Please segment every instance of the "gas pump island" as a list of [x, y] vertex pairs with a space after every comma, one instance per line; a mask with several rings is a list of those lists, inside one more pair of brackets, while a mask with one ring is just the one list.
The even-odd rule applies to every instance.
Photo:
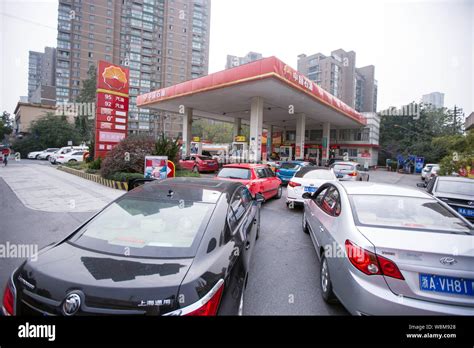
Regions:
[[[251, 162], [258, 162], [270, 157], [271, 152], [277, 152], [281, 158], [301, 160], [307, 158], [321, 159], [321, 164], [325, 164], [329, 159], [331, 146], [330, 141], [330, 129], [359, 129], [366, 126], [367, 120], [364, 116], [327, 92], [306, 77], [275, 57], [270, 57], [147, 93], [137, 96], [137, 106], [141, 107], [179, 114], [183, 115], [183, 155], [190, 155], [192, 148], [199, 150], [199, 142], [194, 142], [191, 131], [193, 117], [213, 119], [234, 124], [234, 138], [229, 151], [232, 157]], [[317, 129], [322, 135], [320, 144], [305, 144], [305, 129]], [[293, 132], [290, 140], [283, 135], [279, 146], [273, 143], [273, 134]], [[249, 125], [250, 133], [248, 139], [240, 133], [241, 122]], [[264, 130], [266, 130], [266, 145], [264, 138]]]

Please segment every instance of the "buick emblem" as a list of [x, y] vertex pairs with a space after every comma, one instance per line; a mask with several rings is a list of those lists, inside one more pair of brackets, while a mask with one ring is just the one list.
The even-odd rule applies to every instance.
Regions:
[[81, 305], [81, 299], [79, 295], [74, 293], [72, 293], [67, 296], [63, 303], [62, 307], [63, 313], [67, 316], [71, 316], [75, 314], [79, 309]]
[[443, 257], [440, 259], [440, 263], [444, 265], [453, 265], [457, 263], [457, 260], [451, 257]]

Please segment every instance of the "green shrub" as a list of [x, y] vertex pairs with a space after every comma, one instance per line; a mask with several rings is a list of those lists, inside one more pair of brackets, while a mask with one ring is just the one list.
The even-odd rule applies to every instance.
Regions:
[[128, 180], [133, 179], [143, 179], [144, 177], [144, 175], [139, 173], [131, 173], [121, 172], [117, 172], [112, 174], [107, 177], [106, 178], [111, 180], [123, 182], [128, 182]]
[[[144, 162], [145, 156], [150, 155], [153, 153], [155, 146], [155, 140], [151, 137], [132, 135], [121, 141], [116, 147], [112, 149], [102, 161], [100, 171], [101, 175], [105, 178], [109, 178], [116, 173], [143, 173], [144, 169]], [[129, 159], [126, 155], [127, 152], [129, 155]]]
[[[94, 170], [100, 170], [101, 168], [102, 160], [100, 157], [95, 160], [91, 161], [88, 165], [88, 168]], [[89, 156], [88, 158], [90, 158]]]
[[165, 137], [165, 134], [162, 132], [161, 136], [156, 140], [155, 144], [155, 148], [153, 154], [159, 156], [167, 156], [169, 160], [174, 162], [177, 166], [179, 163], [179, 157], [178, 159], [180, 149], [179, 140], [177, 137], [175, 140]]
[[91, 174], [98, 174], [99, 172], [99, 170], [93, 169], [89, 169], [91, 168], [85, 170], [87, 171], [84, 172]]

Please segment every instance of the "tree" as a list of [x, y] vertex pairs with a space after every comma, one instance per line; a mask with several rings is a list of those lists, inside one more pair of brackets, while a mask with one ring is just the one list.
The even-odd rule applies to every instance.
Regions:
[[209, 141], [213, 143], [229, 143], [233, 141], [233, 125], [229, 123], [199, 119], [200, 120], [193, 121], [192, 134], [199, 137], [203, 140]]
[[165, 135], [163, 131], [160, 136], [155, 143], [155, 147], [153, 155], [162, 156], [167, 156], [169, 160], [174, 162], [176, 164], [180, 163], [178, 158], [180, 149], [179, 140], [177, 137], [175, 140], [165, 137]]
[[4, 139], [6, 135], [10, 135], [12, 133], [13, 129], [13, 123], [9, 113], [6, 111], [4, 111], [1, 116], [0, 119], [0, 141], [1, 143]]

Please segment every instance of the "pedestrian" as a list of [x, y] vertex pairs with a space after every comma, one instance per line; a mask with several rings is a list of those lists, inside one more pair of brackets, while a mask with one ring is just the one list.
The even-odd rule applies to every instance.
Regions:
[[8, 156], [7, 154], [3, 154], [3, 161], [4, 167], [6, 167], [8, 163]]

